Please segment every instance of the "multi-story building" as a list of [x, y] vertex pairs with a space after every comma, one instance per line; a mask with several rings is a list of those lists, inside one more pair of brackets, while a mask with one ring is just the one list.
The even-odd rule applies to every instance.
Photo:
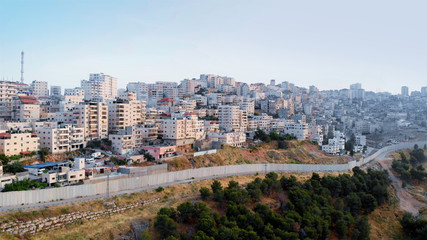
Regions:
[[108, 107], [105, 103], [101, 102], [83, 102], [73, 108], [73, 119], [71, 123], [72, 124], [84, 129], [84, 135], [86, 141], [95, 139], [99, 139], [107, 137], [108, 133]]
[[139, 100], [147, 100], [148, 98], [148, 94], [149, 90], [148, 88], [148, 84], [147, 84], [143, 82], [131, 82], [127, 84], [127, 91], [136, 93], [138, 101]]
[[128, 100], [118, 99], [109, 104], [109, 132], [115, 132], [123, 130], [128, 126], [135, 126], [141, 124], [145, 121], [146, 115], [146, 102], [144, 101], [135, 100], [136, 96], [135, 99], [131, 98]]
[[36, 133], [25, 132], [17, 131], [2, 131], [0, 134], [0, 152], [7, 156], [24, 154], [35, 151], [39, 151], [39, 138]]
[[51, 86], [50, 95], [51, 96], [53, 96], [58, 97], [62, 95], [61, 86]]
[[56, 127], [50, 127], [40, 128], [36, 130], [38, 134], [40, 141], [40, 148], [49, 148], [51, 153], [62, 153], [66, 152], [73, 151], [84, 148], [86, 144], [84, 137], [84, 128], [73, 127], [72, 125], [61, 125]]
[[12, 117], [12, 101], [14, 96], [20, 93], [28, 93], [30, 87], [26, 84], [18, 83], [19, 82], [0, 81], [0, 118], [7, 119], [5, 120], [10, 120]]
[[255, 107], [255, 103], [254, 101], [246, 100], [245, 101], [238, 103], [238, 105], [242, 111], [243, 110], [246, 111], [246, 112], [248, 116], [252, 116], [254, 115]]
[[240, 131], [245, 131], [247, 127], [248, 120], [246, 111], [242, 110], [237, 106], [221, 105], [218, 109], [219, 126], [221, 130], [224, 130], [228, 132], [233, 131], [239, 132]]
[[67, 96], [82, 96], [84, 99], [85, 94], [85, 90], [84, 92], [83, 88], [77, 87], [76, 88], [72, 88], [64, 89], [64, 95]]
[[404, 96], [409, 96], [409, 90], [408, 86], [402, 86], [401, 89], [401, 95]]
[[15, 121], [23, 121], [21, 122], [27, 121], [31, 121], [38, 120], [40, 117], [40, 102], [35, 98], [37, 97], [29, 96], [16, 96], [13, 98], [12, 105], [12, 120]]
[[198, 120], [197, 114], [193, 113], [184, 113], [183, 115], [179, 114], [171, 117], [171, 119], [162, 119], [161, 124], [159, 127], [159, 134], [161, 134], [163, 139], [168, 140], [172, 140], [175, 145], [181, 145], [190, 144], [197, 140], [201, 139], [205, 136], [204, 127], [204, 120]]
[[90, 74], [89, 80], [81, 80], [81, 86], [84, 91], [86, 100], [101, 100], [101, 101], [109, 99], [114, 99], [118, 95], [117, 88], [117, 79], [108, 75], [101, 73]]
[[234, 146], [242, 146], [246, 141], [246, 136], [245, 132], [231, 132], [227, 133], [221, 132], [211, 132], [207, 133], [209, 139], [213, 141], [218, 141], [222, 144]]
[[45, 81], [40, 81], [34, 80], [31, 84], [30, 89], [30, 91], [34, 96], [39, 97], [47, 97], [49, 96], [48, 83]]
[[307, 123], [296, 123], [292, 121], [287, 121], [289, 122], [285, 122], [284, 130], [284, 134], [288, 134], [294, 136], [299, 140], [307, 140], [309, 136], [309, 127]]

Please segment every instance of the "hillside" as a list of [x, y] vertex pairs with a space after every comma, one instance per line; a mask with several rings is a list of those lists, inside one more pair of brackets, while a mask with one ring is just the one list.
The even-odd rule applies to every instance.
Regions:
[[195, 168], [217, 166], [243, 164], [268, 163], [289, 163], [322, 164], [335, 164], [348, 162], [350, 158], [343, 156], [337, 156], [331, 155], [319, 150], [319, 146], [307, 141], [300, 141], [295, 140], [291, 141], [287, 141], [287, 149], [278, 149], [278, 143], [275, 141], [268, 143], [262, 143], [260, 146], [247, 148], [240, 148], [228, 146], [225, 146], [215, 154], [206, 155], [195, 157], [189, 154], [164, 161], [169, 164], [169, 170], [174, 171]]

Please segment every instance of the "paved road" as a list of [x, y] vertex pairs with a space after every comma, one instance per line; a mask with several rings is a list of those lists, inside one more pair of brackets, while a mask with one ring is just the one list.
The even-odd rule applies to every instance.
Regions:
[[[0, 208], [0, 212], [22, 209], [35, 209], [53, 206], [79, 202], [88, 201], [104, 198], [107, 196], [105, 195], [97, 195], [93, 196], [87, 196], [79, 198], [70, 199], [51, 202], [41, 203], [28, 205], [18, 206], [12, 206], [4, 207]], [[235, 174], [225, 174], [223, 175], [218, 175], [210, 177], [192, 179], [170, 183], [153, 186], [121, 191], [119, 192], [111, 193], [110, 196], [114, 196], [137, 192], [146, 191], [157, 188], [157, 187], [162, 186], [162, 187], [187, 183], [209, 179], [222, 178], [232, 176]], [[379, 160], [383, 160], [387, 154], [396, 151], [400, 149], [408, 148], [408, 146], [412, 144], [410, 143], [404, 146], [400, 145], [395, 145], [386, 151], [383, 152], [366, 164], [362, 167], [365, 168], [370, 167], [373, 163]], [[245, 175], [251, 175], [254, 173], [249, 173]], [[383, 151], [383, 149], [378, 150]]]

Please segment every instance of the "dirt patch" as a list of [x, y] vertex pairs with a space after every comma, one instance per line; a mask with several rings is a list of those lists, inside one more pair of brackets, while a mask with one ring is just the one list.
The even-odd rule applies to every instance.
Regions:
[[288, 147], [287, 149], [278, 149], [278, 145], [277, 142], [264, 143], [258, 147], [244, 148], [238, 148], [229, 146], [225, 146], [215, 154], [203, 155], [204, 156], [193, 157], [189, 154], [171, 159], [165, 161], [170, 165], [169, 170], [173, 171], [182, 170], [190, 168], [194, 168], [241, 164], [278, 163], [291, 163], [314, 164], [338, 164], [345, 163], [349, 161], [348, 157], [334, 156], [321, 151], [317, 145], [304, 141], [287, 141]]
[[402, 181], [393, 174], [393, 171], [391, 171], [391, 161], [383, 160], [378, 163], [389, 173], [390, 181], [391, 179], [391, 184], [395, 192], [397, 198], [399, 202], [399, 207], [403, 210], [411, 213], [414, 215], [418, 215], [420, 210], [427, 208], [427, 204], [419, 201], [411, 194], [404, 188], [402, 188]]

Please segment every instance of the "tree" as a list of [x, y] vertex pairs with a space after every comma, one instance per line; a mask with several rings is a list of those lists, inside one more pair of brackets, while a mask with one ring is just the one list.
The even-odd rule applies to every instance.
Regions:
[[343, 219], [341, 219], [337, 221], [335, 225], [335, 230], [339, 237], [341, 238], [345, 238], [347, 235], [348, 231], [348, 227], [347, 222]]
[[201, 198], [204, 200], [210, 199], [209, 198], [212, 194], [212, 193], [208, 188], [204, 187], [202, 187], [199, 191], [201, 195]]
[[359, 218], [354, 225], [354, 230], [353, 234], [352, 239], [357, 240], [362, 240], [369, 239], [370, 228], [369, 224], [368, 219], [366, 216], [362, 216], [364, 217]]
[[147, 152], [147, 153], [144, 154], [144, 158], [148, 160], [146, 161], [154, 161], [155, 159], [151, 154]]
[[15, 174], [19, 172], [24, 172], [25, 170], [23, 165], [21, 161], [16, 160], [9, 164], [4, 167], [5, 168], [4, 171], [7, 172]]
[[43, 162], [47, 161], [46, 160], [47, 155], [48, 156], [50, 151], [49, 148], [42, 148], [42, 150], [41, 148], [39, 152], [42, 163]]
[[189, 223], [191, 220], [193, 216], [194, 208], [193, 204], [190, 202], [185, 202], [181, 204], [177, 207], [178, 216], [178, 220], [179, 218], [180, 222]]
[[156, 220], [154, 224], [154, 226], [157, 232], [159, 232], [162, 236], [164, 238], [171, 236], [176, 234], [178, 226], [176, 222], [172, 219], [169, 217], [165, 215], [158, 215]]
[[257, 139], [258, 139], [264, 142], [270, 142], [271, 140], [270, 136], [269, 135], [265, 133], [266, 132], [260, 129], [258, 129], [255, 133], [254, 138]]
[[415, 220], [411, 213], [406, 212], [403, 217], [400, 221], [401, 225], [402, 225], [404, 234], [409, 238], [407, 239], [421, 240], [425, 239], [425, 236], [427, 236], [427, 221], [421, 219]]
[[217, 193], [218, 191], [222, 190], [222, 185], [219, 181], [215, 180], [212, 184], [211, 186], [212, 190], [213, 193]]

